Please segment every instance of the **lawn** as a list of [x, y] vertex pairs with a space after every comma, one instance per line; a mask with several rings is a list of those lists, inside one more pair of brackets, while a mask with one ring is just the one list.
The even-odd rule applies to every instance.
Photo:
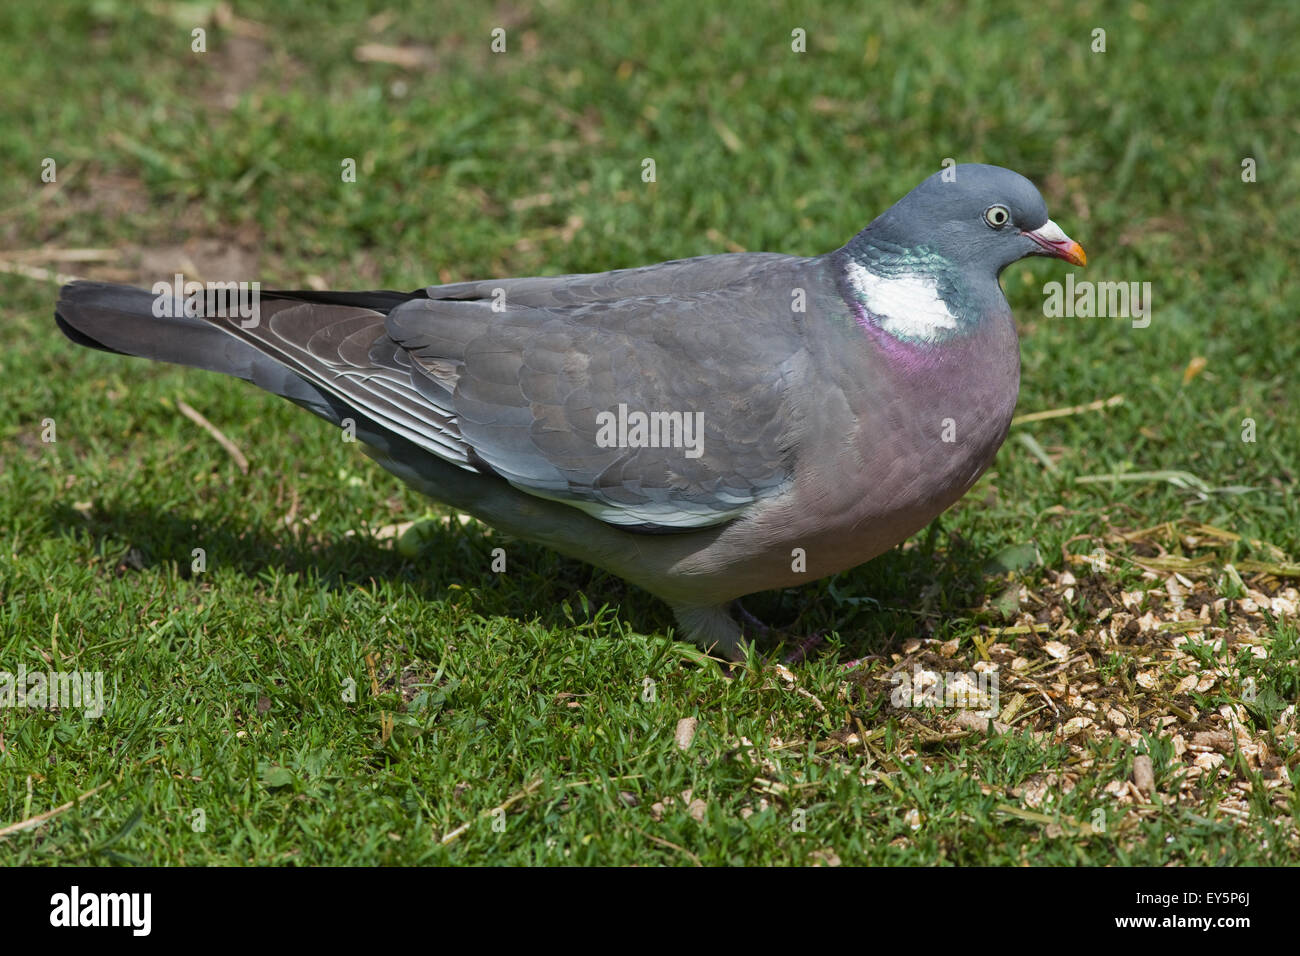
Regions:
[[[1295, 3], [1079, 3], [783, 4], [743, 2], [421, 4], [396, 0], [250, 4], [9, 1], [0, 13], [0, 569], [0, 670], [102, 672], [105, 711], [0, 706], [0, 862], [26, 864], [1298, 864], [1300, 583], [1300, 292], [1292, 278], [1300, 245]], [[597, 271], [742, 248], [812, 255], [836, 248], [948, 158], [1010, 166], [1037, 182], [1056, 221], [1088, 250], [1080, 280], [1150, 283], [1150, 319], [1046, 316], [1046, 287], [1071, 271], [1059, 260], [1024, 260], [1001, 277], [1021, 330], [1020, 418], [995, 463], [966, 498], [920, 535], [850, 574], [746, 600], [751, 612], [790, 636], [829, 634], [805, 661], [781, 664], [790, 643], [728, 669], [677, 640], [669, 609], [618, 579], [454, 515], [403, 487], [324, 422], [234, 379], [81, 349], [59, 335], [51, 315], [61, 275], [148, 284], [177, 272], [259, 279], [268, 288], [409, 288], [458, 279]], [[996, 716], [899, 701], [892, 674], [998, 670]], [[247, 457], [248, 471], [183, 409], [195, 409]]]

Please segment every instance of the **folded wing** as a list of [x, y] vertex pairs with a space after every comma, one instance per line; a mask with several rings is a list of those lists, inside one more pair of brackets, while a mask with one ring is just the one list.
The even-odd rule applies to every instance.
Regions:
[[234, 318], [214, 322], [418, 446], [466, 469], [492, 472], [524, 492], [568, 503], [614, 525], [650, 531], [687, 530], [729, 521], [791, 481], [790, 439], [785, 430], [789, 370], [801, 341], [790, 307], [792, 282], [803, 260], [766, 253], [701, 258], [603, 274], [463, 283], [429, 288], [423, 295], [375, 308], [287, 299], [263, 302], [260, 323], [246, 330]]

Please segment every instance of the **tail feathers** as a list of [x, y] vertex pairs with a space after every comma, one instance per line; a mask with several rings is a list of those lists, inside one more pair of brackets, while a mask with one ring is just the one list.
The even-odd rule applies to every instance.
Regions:
[[162, 317], [154, 316], [155, 295], [148, 290], [110, 283], [79, 281], [63, 287], [56, 307], [55, 320], [66, 336], [77, 344], [106, 351], [214, 371], [238, 377], [299, 404], [336, 424], [344, 410], [334, 399], [296, 373], [245, 342], [202, 319], [184, 316]]
[[76, 343], [108, 351], [216, 371], [250, 380], [260, 354], [251, 347], [202, 319], [183, 316], [159, 317], [154, 315], [155, 295], [148, 290], [107, 283], [81, 281], [63, 286], [56, 308], [56, 320], [61, 330]]

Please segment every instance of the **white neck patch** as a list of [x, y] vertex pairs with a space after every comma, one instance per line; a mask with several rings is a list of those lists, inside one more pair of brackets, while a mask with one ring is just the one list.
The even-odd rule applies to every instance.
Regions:
[[915, 274], [887, 277], [876, 274], [855, 261], [850, 260], [846, 268], [846, 276], [849, 286], [884, 331], [896, 337], [917, 340], [934, 340], [958, 328], [959, 323], [939, 294], [936, 279], [922, 274]]

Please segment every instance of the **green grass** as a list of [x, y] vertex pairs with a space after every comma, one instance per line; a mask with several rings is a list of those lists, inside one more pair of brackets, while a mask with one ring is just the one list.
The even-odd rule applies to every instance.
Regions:
[[[463, 278], [602, 270], [742, 247], [812, 255], [838, 246], [947, 158], [1012, 166], [1038, 182], [1057, 222], [1089, 251], [1084, 279], [1152, 282], [1154, 321], [1044, 318], [1042, 284], [1065, 275], [1059, 262], [1020, 262], [1002, 277], [1022, 331], [1022, 413], [1124, 395], [1118, 407], [1022, 425], [1053, 459], [1052, 473], [1014, 436], [972, 494], [909, 545], [836, 579], [749, 600], [755, 614], [794, 633], [833, 630], [828, 648], [787, 678], [758, 660], [728, 676], [675, 640], [667, 608], [617, 579], [475, 526], [439, 532], [415, 561], [370, 533], [430, 507], [303, 411], [230, 379], [77, 349], [53, 327], [54, 283], [0, 271], [0, 668], [103, 670], [110, 704], [97, 721], [72, 712], [0, 708], [0, 829], [103, 786], [78, 807], [0, 841], [0, 860], [16, 863], [787, 863], [1138, 864], [1299, 862], [1296, 737], [1274, 731], [1299, 694], [1295, 621], [1269, 610], [1249, 627], [1265, 658], [1234, 647], [1161, 664], [1170, 679], [1229, 660], [1233, 674], [1206, 692], [1132, 691], [1136, 714], [1165, 699], [1203, 715], [1245, 699], [1240, 680], [1255, 680], [1254, 730], [1281, 760], [1271, 798], [1248, 761], [1158, 807], [1119, 803], [1105, 788], [1131, 775], [1135, 749], [1110, 734], [1056, 741], [1050, 709], [995, 735], [933, 740], [839, 662], [874, 654], [873, 681], [914, 638], [957, 639], [954, 668], [971, 667], [1001, 620], [988, 608], [1009, 582], [984, 568], [996, 553], [1033, 541], [1042, 559], [1009, 573], [1032, 592], [1055, 592], [1068, 555], [1113, 554], [1097, 586], [1155, 588], [1117, 534], [1181, 521], [1150, 536], [1174, 558], [1214, 558], [1185, 574], [1217, 594], [1244, 595], [1223, 565], [1240, 566], [1250, 589], [1283, 587], [1300, 550], [1297, 241], [1300, 188], [1293, 62], [1300, 15], [1293, 3], [1030, 4], [950, 3], [921, 8], [730, 3], [447, 5], [383, 2], [233, 4], [261, 33], [207, 24], [207, 5], [12, 2], [0, 7], [0, 263], [36, 247], [114, 249], [105, 262], [23, 261], [56, 271], [142, 282], [150, 262], [236, 255], [268, 286], [407, 288]], [[362, 42], [429, 47], [432, 65], [413, 70], [353, 58]], [[1204, 495], [1163, 481], [1076, 484], [1081, 475], [1187, 471], [1218, 491]], [[1166, 734], [1142, 732], [1159, 787], [1172, 791], [1185, 768]], [[249, 455], [249, 475], [175, 408], [179, 398], [198, 409]], [[1108, 645], [1094, 657], [1103, 685], [1137, 674], [1133, 647]], [[1096, 611], [1079, 598], [1059, 602], [1083, 647], [1095, 631]], [[1052, 773], [1077, 777], [1040, 806], [1022, 795]], [[1193, 523], [1229, 530], [1241, 541], [1186, 542]], [[700, 721], [692, 748], [679, 751], [673, 731], [685, 716]], [[1243, 782], [1255, 784], [1243, 815], [1220, 810]], [[490, 29], [508, 26], [508, 53], [489, 53]], [[190, 29], [206, 23], [208, 53], [190, 53]], [[58, 161], [58, 189], [39, 180], [44, 157]], [[487, 572], [495, 546], [509, 551], [507, 573]], [[789, 51], [793, 28], [807, 29], [808, 53]], [[1242, 158], [1257, 160], [1258, 182], [1242, 183]], [[1089, 52], [1095, 27], [1107, 29], [1107, 52]], [[641, 182], [643, 158], [656, 159], [658, 183]], [[208, 570], [191, 574], [191, 549], [202, 547]], [[342, 183], [339, 163], [350, 156], [359, 181]], [[40, 441], [45, 418], [57, 421], [57, 443]], [[1102, 810], [1106, 832], [1080, 832]]]

